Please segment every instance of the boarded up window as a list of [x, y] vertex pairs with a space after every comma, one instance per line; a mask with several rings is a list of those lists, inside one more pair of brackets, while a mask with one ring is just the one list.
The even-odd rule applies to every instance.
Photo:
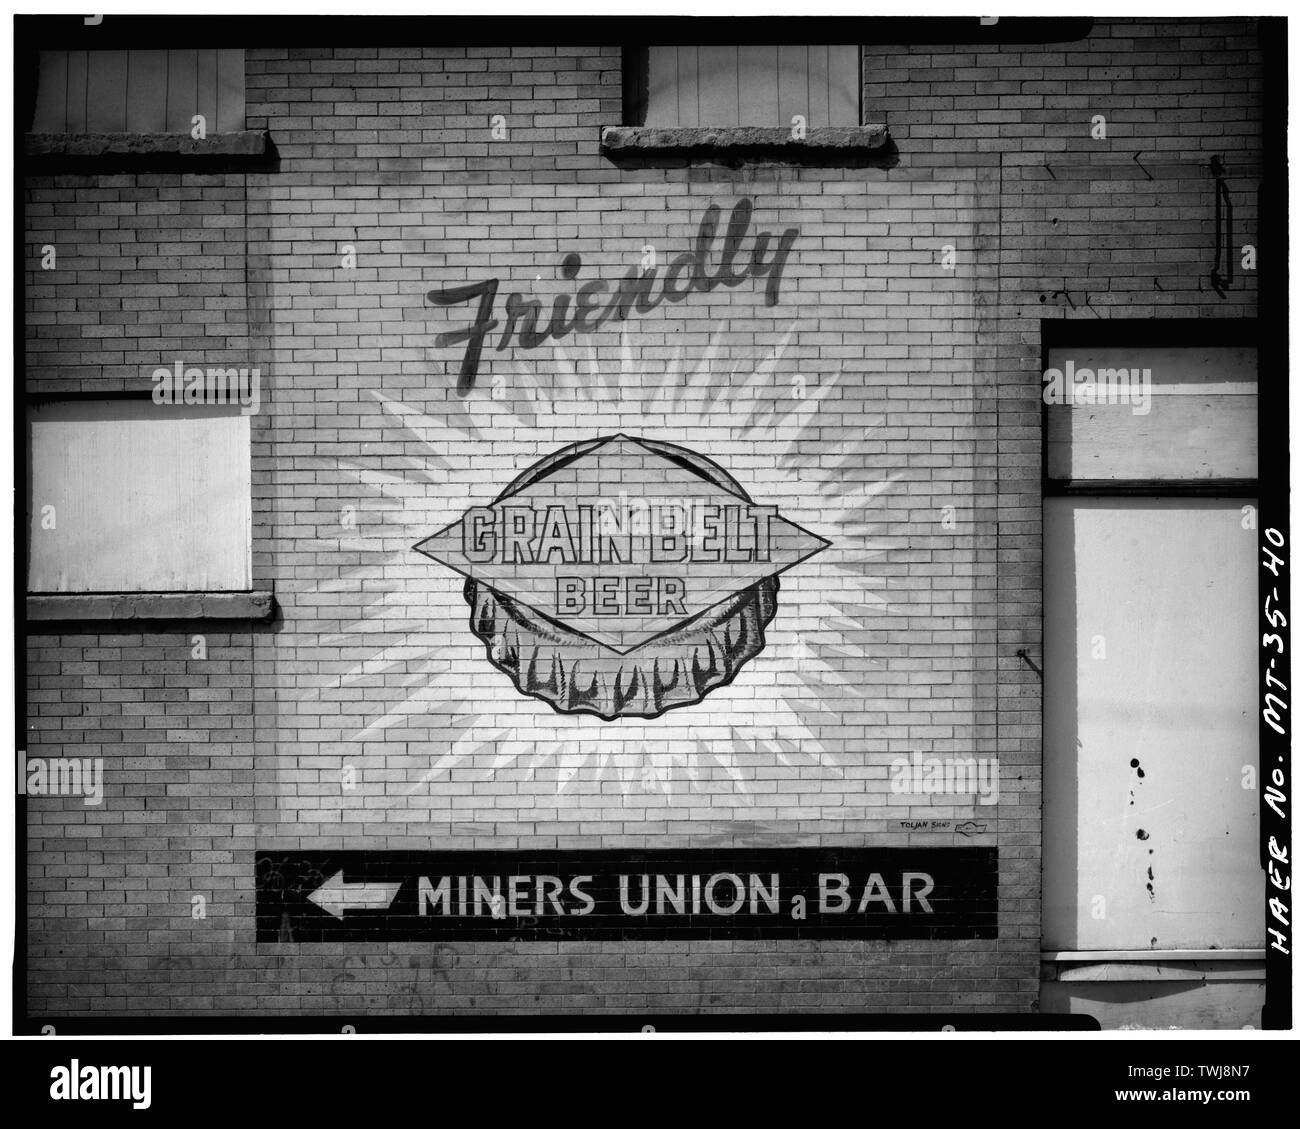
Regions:
[[28, 591], [50, 593], [121, 592], [235, 591], [251, 589], [250, 419], [235, 407], [167, 407], [144, 400], [58, 401], [33, 407], [28, 416], [30, 465]]
[[[1258, 771], [1256, 533], [1251, 519], [1256, 461], [1256, 353], [1252, 347], [1054, 348], [1048, 362], [1055, 369], [1150, 369], [1150, 399], [1130, 395], [1129, 402], [1054, 404], [1047, 408], [1049, 495], [1044, 501], [1044, 947], [1067, 951], [1259, 948], [1264, 940], [1258, 909], [1258, 789], [1244, 773]], [[1215, 480], [1238, 480], [1216, 496]]]
[[[1049, 368], [1061, 374], [1061, 388], [1071, 387], [1073, 402], [1048, 406], [1048, 474], [1053, 480], [1250, 479], [1257, 474], [1255, 429], [1257, 381], [1255, 349], [1243, 346], [1142, 348], [1076, 347], [1052, 349], [1048, 355]], [[1144, 386], [1150, 398], [1142, 400]]]
[[672, 46], [648, 48], [644, 125], [663, 127], [790, 127], [794, 116], [801, 116], [809, 129], [831, 126], [856, 126], [860, 124], [860, 73], [859, 48], [853, 45], [775, 46]]
[[1242, 528], [1241, 500], [1053, 497], [1045, 505], [1045, 645], [1044, 946], [1051, 951], [1247, 948], [1263, 946], [1258, 855], [1258, 789], [1243, 788], [1243, 768], [1257, 766], [1258, 724], [1255, 701], [1258, 676], [1255, 593], [1256, 533]]
[[82, 51], [40, 51], [37, 102], [32, 131], [39, 133], [101, 133], [132, 132], [191, 133], [193, 116], [203, 115], [207, 134], [244, 130], [245, 122], [244, 50], [240, 49], [186, 49], [176, 50]]

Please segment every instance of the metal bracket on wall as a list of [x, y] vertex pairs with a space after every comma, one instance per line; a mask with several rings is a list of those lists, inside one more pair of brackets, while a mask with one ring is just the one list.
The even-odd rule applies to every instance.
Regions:
[[[1220, 156], [1216, 155], [1211, 158], [1210, 169], [1215, 181], [1215, 233], [1214, 260], [1209, 279], [1212, 287], [1222, 298], [1233, 283], [1232, 259], [1233, 223], [1233, 208], [1226, 181], [1226, 169]], [[1226, 274], [1222, 269], [1226, 258]]]
[[1016, 651], [1016, 656], [1022, 660], [1022, 662], [1035, 672], [1042, 681], [1044, 672], [1029, 658], [1027, 649], [1021, 648]]

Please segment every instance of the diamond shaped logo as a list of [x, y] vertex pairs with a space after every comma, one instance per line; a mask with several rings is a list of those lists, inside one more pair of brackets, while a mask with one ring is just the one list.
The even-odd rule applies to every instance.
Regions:
[[[616, 657], [654, 651], [645, 667], [622, 667], [622, 677], [664, 678], [671, 657], [662, 650], [670, 641], [684, 652], [707, 638], [711, 664], [717, 647], [748, 651], [775, 610], [776, 577], [830, 544], [750, 497], [721, 467], [682, 447], [619, 435], [567, 446], [529, 469], [489, 505], [471, 508], [458, 520], [413, 547], [419, 552], [467, 577], [466, 597], [475, 610], [471, 623], [501, 667], [505, 643], [525, 647], [536, 666], [539, 643], [551, 666], [546, 675], [553, 680], [557, 660], [571, 677], [575, 658], [587, 674], [612, 674]], [[758, 618], [746, 603], [770, 604]]]

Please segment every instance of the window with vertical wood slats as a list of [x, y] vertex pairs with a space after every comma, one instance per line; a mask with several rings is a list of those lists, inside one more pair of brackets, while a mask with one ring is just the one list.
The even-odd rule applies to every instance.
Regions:
[[240, 49], [183, 49], [175, 50], [75, 51], [40, 51], [36, 110], [31, 128], [35, 133], [190, 133], [195, 115], [203, 115], [207, 134], [244, 130], [245, 122], [244, 50]]
[[809, 129], [831, 126], [858, 126], [860, 122], [860, 51], [856, 45], [776, 45], [768, 46], [672, 46], [648, 48], [644, 124], [653, 127], [789, 127], [795, 115], [803, 117]]

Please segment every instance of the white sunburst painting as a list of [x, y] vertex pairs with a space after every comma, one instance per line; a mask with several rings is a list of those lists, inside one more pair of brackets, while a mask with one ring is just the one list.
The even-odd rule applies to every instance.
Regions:
[[[906, 474], [879, 464], [878, 421], [862, 417], [861, 392], [838, 373], [809, 378], [782, 370], [797, 322], [776, 345], [746, 360], [729, 359], [727, 334], [714, 332], [703, 352], [679, 347], [659, 375], [639, 379], [637, 330], [625, 324], [616, 363], [590, 349], [580, 355], [557, 344], [544, 375], [532, 364], [497, 365], [489, 393], [408, 404], [397, 395], [365, 391], [395, 440], [374, 457], [344, 458], [337, 468], [356, 488], [355, 520], [342, 519], [339, 538], [319, 538], [312, 547], [353, 561], [337, 579], [317, 585], [352, 595], [362, 614], [319, 639], [353, 660], [296, 695], [302, 701], [342, 704], [343, 737], [362, 776], [383, 776], [382, 801], [368, 794], [363, 819], [406, 819], [467, 770], [477, 780], [528, 780], [533, 806], [561, 811], [575, 791], [615, 797], [621, 803], [690, 808], [693, 799], [743, 815], [764, 801], [753, 785], [759, 770], [775, 766], [824, 780], [844, 775], [833, 739], [845, 701], [861, 694], [870, 668], [884, 668], [863, 641], [891, 610], [890, 582], [881, 572], [881, 500]], [[649, 719], [560, 712], [517, 691], [508, 676], [492, 666], [470, 631], [462, 577], [415, 552], [411, 546], [473, 505], [487, 505], [519, 472], [566, 443], [620, 431], [642, 438], [686, 445], [732, 472], [753, 497], [830, 542], [814, 568], [783, 573], [777, 613], [766, 629], [766, 647], [731, 681], [692, 706]]]

